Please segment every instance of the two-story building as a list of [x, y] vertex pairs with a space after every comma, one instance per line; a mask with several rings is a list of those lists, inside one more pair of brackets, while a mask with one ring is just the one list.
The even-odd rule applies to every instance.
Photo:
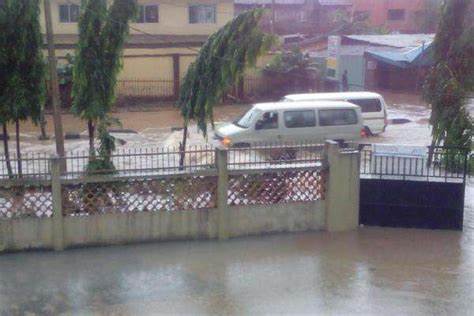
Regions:
[[[355, 15], [363, 14], [368, 16], [368, 21], [371, 26], [383, 26], [392, 32], [409, 33], [417, 33], [422, 31], [429, 32], [435, 31], [436, 25], [436, 20], [431, 23], [435, 27], [429, 27], [422, 25], [428, 23], [427, 19], [431, 19], [435, 20], [437, 17], [437, 13], [442, 0], [352, 0], [353, 4], [353, 11]], [[425, 30], [422, 28], [428, 28]]]
[[[124, 94], [147, 96], [175, 97], [178, 92], [180, 79], [184, 76], [188, 67], [195, 59], [200, 48], [207, 38], [234, 17], [234, 8], [232, 0], [138, 0], [138, 13], [131, 26], [129, 37], [125, 45], [123, 66], [118, 87], [119, 93]], [[66, 54], [73, 54], [78, 40], [78, 21], [82, 10], [80, 6], [81, 0], [51, 0], [53, 30], [56, 47], [56, 52], [59, 62], [65, 62]], [[44, 32], [44, 19], [42, 19], [42, 26]]]
[[[235, 13], [238, 14], [244, 11], [259, 7], [268, 9], [268, 12], [263, 21], [262, 26], [268, 31], [273, 29], [277, 34], [281, 35], [296, 34], [313, 35], [329, 31], [328, 23], [332, 15], [339, 10], [344, 10], [350, 13], [352, 6], [352, 0], [259, 0], [235, 0]], [[271, 10], [274, 10], [274, 24], [272, 28], [272, 15]]]

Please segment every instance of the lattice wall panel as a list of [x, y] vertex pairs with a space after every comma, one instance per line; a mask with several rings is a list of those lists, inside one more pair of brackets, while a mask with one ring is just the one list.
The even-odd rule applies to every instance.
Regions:
[[325, 179], [324, 172], [320, 170], [303, 170], [299, 171], [287, 171], [245, 175], [232, 176], [229, 181], [229, 188], [228, 203], [231, 205], [248, 205], [263, 204], [268, 205], [282, 203], [315, 201], [324, 199], [325, 187]]
[[190, 210], [212, 208], [216, 207], [217, 177], [192, 177], [176, 179], [144, 179], [74, 185], [66, 185], [63, 189], [63, 207], [65, 215], [84, 215], [98, 213], [113, 213], [169, 211]]
[[0, 219], [7, 219], [28, 217], [41, 218], [48, 218], [53, 216], [53, 208], [51, 188], [52, 187], [28, 185], [30, 186], [22, 186], [6, 188], [4, 187], [0, 188]]

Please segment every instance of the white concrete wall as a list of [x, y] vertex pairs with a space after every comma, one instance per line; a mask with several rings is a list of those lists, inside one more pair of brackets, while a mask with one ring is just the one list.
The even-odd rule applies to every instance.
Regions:
[[226, 167], [219, 169], [220, 165], [226, 166], [226, 150], [217, 150], [219, 177], [217, 195], [218, 207], [214, 209], [180, 211], [168, 212], [164, 211], [120, 214], [115, 213], [86, 216], [61, 216], [61, 201], [60, 166], [57, 162], [53, 163], [53, 205], [55, 212], [54, 218], [38, 219], [33, 218], [9, 219], [0, 219], [0, 252], [36, 249], [53, 249], [60, 250], [64, 248], [93, 245], [107, 245], [149, 241], [208, 239], [234, 237], [283, 232], [296, 232], [312, 230], [343, 231], [352, 230], [358, 228], [359, 206], [359, 155], [358, 151], [341, 153], [337, 144], [328, 142], [326, 147], [327, 161], [330, 173], [322, 178], [327, 179], [326, 188], [326, 195], [323, 201], [287, 203], [268, 205], [234, 206], [227, 205], [227, 190], [228, 172]]
[[52, 249], [54, 245], [53, 243], [54, 239], [53, 232], [53, 219], [51, 218], [40, 219], [34, 218], [21, 218], [23, 219], [0, 220], [0, 253], [4, 251], [17, 251], [33, 249]]
[[[101, 214], [89, 216], [63, 217], [63, 239], [65, 248], [98, 245], [109, 245], [151, 241], [210, 239], [218, 238], [218, 208], [209, 210], [202, 210], [167, 212], [152, 212], [121, 214]], [[322, 201], [309, 203], [296, 203], [286, 204], [243, 206], [229, 207], [229, 237], [235, 237], [282, 232], [295, 232], [324, 229], [325, 221], [325, 213]], [[53, 219], [26, 219], [0, 221], [0, 251], [11, 251], [35, 249], [54, 249]]]

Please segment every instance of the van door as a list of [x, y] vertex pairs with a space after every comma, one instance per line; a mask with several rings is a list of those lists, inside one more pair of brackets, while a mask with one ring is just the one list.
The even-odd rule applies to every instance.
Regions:
[[253, 138], [253, 142], [262, 143], [273, 143], [277, 142], [282, 141], [282, 137], [280, 127], [280, 116], [278, 111], [268, 111], [262, 113], [261, 117], [256, 122], [254, 127], [255, 133]]
[[322, 109], [318, 111], [319, 125], [324, 135], [324, 139], [341, 140], [354, 140], [359, 138], [361, 125], [359, 121], [360, 120], [355, 109]]
[[283, 112], [283, 138], [285, 142], [313, 142], [318, 140], [317, 126], [316, 121], [316, 114], [314, 109], [302, 109], [300, 110], [288, 110]]
[[364, 125], [368, 127], [373, 134], [377, 134], [383, 132], [385, 125], [385, 112], [384, 107], [382, 101], [377, 98], [371, 98], [369, 99], [348, 99], [347, 101], [353, 104], [358, 105], [361, 109], [364, 120]]

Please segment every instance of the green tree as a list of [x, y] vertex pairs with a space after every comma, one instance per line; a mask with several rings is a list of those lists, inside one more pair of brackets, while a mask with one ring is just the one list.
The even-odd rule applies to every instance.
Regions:
[[[73, 75], [73, 112], [82, 119], [87, 121], [89, 138], [89, 148], [91, 160], [96, 160], [96, 150], [94, 144], [96, 129], [99, 133], [98, 137], [101, 144], [110, 142], [113, 138], [108, 133], [107, 127], [110, 121], [108, 115], [115, 100], [115, 90], [118, 74], [122, 66], [122, 54], [125, 41], [129, 31], [129, 21], [134, 17], [136, 10], [136, 0], [115, 0], [108, 9], [106, 0], [84, 0], [82, 6], [82, 12], [79, 22], [79, 40], [76, 53]], [[114, 146], [101, 146], [103, 150], [99, 150], [100, 158], [93, 165], [101, 169], [101, 161], [107, 166]]]
[[43, 57], [41, 52], [42, 40], [40, 31], [39, 16], [40, 11], [38, 1], [32, 0], [5, 0], [0, 10], [0, 121], [3, 126], [5, 155], [9, 174], [12, 177], [12, 171], [8, 149], [8, 136], [7, 123], [15, 123], [16, 138], [17, 168], [18, 176], [22, 177], [22, 168], [20, 142], [20, 122], [31, 118], [36, 125], [39, 121], [41, 114], [41, 105], [44, 100], [45, 84], [44, 77], [45, 73]]
[[389, 32], [384, 26], [380, 26], [376, 27], [371, 26], [369, 22], [369, 13], [362, 13], [352, 16], [352, 14], [346, 10], [340, 10], [336, 10], [330, 17], [330, 34], [338, 35], [353, 34], [388, 34]]
[[457, 147], [470, 148], [472, 144], [473, 128], [473, 123], [466, 109], [467, 94], [474, 89], [474, 41], [474, 28], [465, 18], [471, 0], [454, 0], [443, 3], [442, 12], [437, 34], [433, 44], [435, 63], [428, 75], [424, 88], [424, 99], [431, 105], [432, 111], [430, 122], [432, 126], [432, 146], [443, 145], [450, 147]]
[[230, 88], [240, 80], [246, 67], [255, 65], [258, 57], [268, 50], [274, 42], [274, 37], [263, 33], [258, 26], [264, 12], [262, 9], [250, 10], [239, 15], [211, 36], [201, 49], [196, 61], [189, 67], [180, 92], [179, 105], [184, 122], [183, 140], [181, 144], [181, 153], [180, 165], [183, 166], [187, 135], [188, 125], [191, 120], [195, 120], [200, 131], [207, 137], [208, 122], [213, 123], [213, 108]]
[[291, 51], [280, 53], [273, 58], [270, 63], [265, 66], [262, 71], [263, 75], [271, 84], [271, 92], [277, 98], [282, 97], [288, 93], [297, 91], [302, 92], [310, 90], [315, 88], [317, 79], [320, 77], [320, 72], [319, 65], [309, 55], [302, 53], [299, 48], [296, 48]]

